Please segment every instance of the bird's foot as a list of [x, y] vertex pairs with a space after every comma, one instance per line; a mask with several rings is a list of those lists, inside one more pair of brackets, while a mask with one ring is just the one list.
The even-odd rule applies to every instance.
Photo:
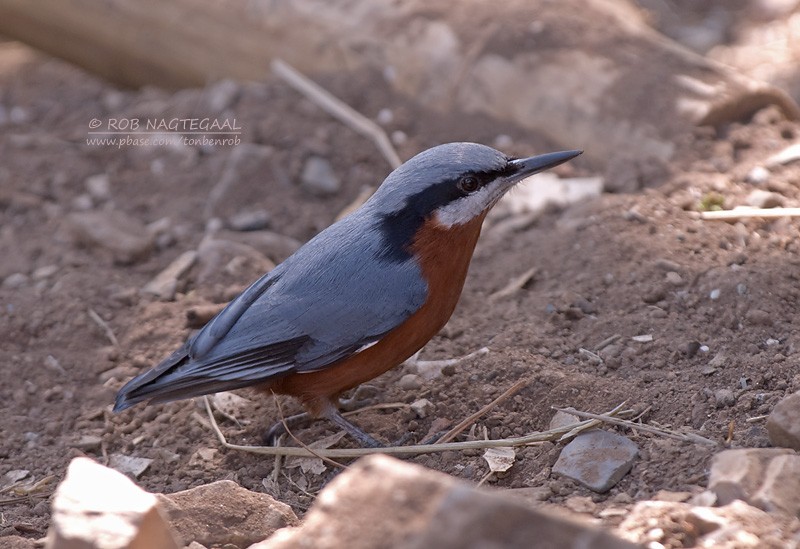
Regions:
[[339, 408], [347, 412], [351, 412], [372, 404], [379, 391], [377, 387], [372, 385], [364, 384], [357, 387], [351, 397], [347, 399], [339, 398]]
[[379, 448], [384, 446], [384, 445], [343, 417], [339, 411], [332, 407], [325, 412], [325, 417], [333, 423], [345, 431], [365, 448]]
[[284, 418], [282, 421], [277, 422], [271, 426], [263, 436], [264, 443], [269, 446], [275, 446], [281, 435], [288, 434], [287, 430], [287, 426], [291, 429], [308, 420], [311, 419], [309, 414], [305, 412]]

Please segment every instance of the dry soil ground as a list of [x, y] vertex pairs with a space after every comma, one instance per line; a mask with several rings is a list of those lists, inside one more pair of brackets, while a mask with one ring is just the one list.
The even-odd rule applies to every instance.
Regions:
[[[303, 242], [324, 227], [367, 186], [381, 181], [389, 169], [374, 147], [278, 82], [234, 87], [229, 97], [212, 89], [168, 93], [152, 90], [122, 92], [60, 63], [11, 47], [0, 58], [0, 101], [8, 118], [0, 123], [0, 278], [11, 281], [0, 289], [0, 475], [23, 468], [43, 490], [0, 504], [0, 535], [44, 536], [49, 518], [48, 496], [73, 456], [122, 454], [154, 460], [137, 481], [150, 491], [171, 492], [220, 479], [232, 479], [253, 490], [268, 491], [302, 514], [336, 470], [317, 474], [287, 467], [277, 483], [270, 482], [273, 460], [218, 448], [198, 402], [187, 401], [111, 414], [114, 393], [128, 378], [164, 357], [190, 333], [184, 316], [190, 305], [224, 301], [255, 278], [264, 261], [217, 258], [202, 281], [196, 268], [174, 301], [162, 302], [140, 295], [139, 290], [183, 251], [197, 249], [209, 220], [259, 208], [268, 212], [270, 230]], [[696, 210], [715, 201], [739, 205], [756, 188], [771, 190], [784, 205], [800, 205], [800, 170], [796, 165], [778, 166], [759, 184], [748, 181], [750, 170], [800, 137], [800, 126], [767, 109], [745, 124], [687, 135], [668, 177], [633, 195], [610, 195], [563, 210], [550, 210], [530, 225], [502, 236], [488, 223], [474, 260], [461, 302], [448, 327], [423, 350], [423, 359], [449, 358], [488, 346], [490, 353], [464, 362], [420, 388], [401, 389], [397, 381], [412, 369], [402, 366], [374, 381], [378, 402], [409, 402], [425, 397], [436, 409], [422, 420], [407, 409], [366, 411], [355, 418], [364, 429], [390, 442], [410, 431], [412, 440], [422, 440], [436, 420], [460, 421], [521, 379], [530, 379], [525, 388], [477, 423], [495, 438], [547, 429], [555, 405], [602, 413], [625, 401], [646, 423], [696, 433], [730, 447], [768, 445], [762, 416], [781, 398], [800, 387], [797, 365], [799, 239], [797, 222], [756, 220], [733, 224], [699, 220]], [[712, 448], [626, 430], [642, 451], [632, 471], [607, 494], [598, 495], [549, 473], [561, 447], [549, 443], [519, 451], [514, 468], [491, 483], [500, 488], [536, 487], [538, 499], [561, 507], [576, 495], [592, 498], [591, 513], [653, 497], [660, 490], [699, 492], [705, 487]], [[235, 183], [211, 213], [206, 200], [221, 178], [234, 148], [87, 146], [87, 127], [92, 118], [205, 115], [236, 118], [243, 127], [242, 141], [265, 147], [254, 161], [239, 166]], [[386, 128], [408, 135], [399, 152], [404, 158], [441, 141], [471, 140], [492, 144], [501, 133], [508, 153], [527, 154], [556, 148], [542, 139], [478, 119], [454, 121], [415, 111], [397, 98], [377, 93], [361, 98], [344, 97], [369, 117], [388, 106], [395, 115]], [[75, 246], [68, 237], [67, 215], [87, 209], [118, 209], [147, 225], [166, 218], [156, 250], [131, 264], [117, 264], [100, 248]], [[242, 391], [250, 401], [237, 413], [242, 425], [223, 420], [221, 425], [233, 442], [253, 445], [278, 415], [272, 400]], [[419, 463], [475, 482], [488, 471], [479, 452], [450, 452], [412, 458]], [[296, 184], [310, 154], [327, 158], [343, 182], [340, 191], [321, 199]], [[491, 302], [488, 297], [530, 267], [538, 268], [529, 284], [511, 296]], [[108, 174], [111, 195], [87, 200], [84, 180], [96, 174]], [[298, 437], [309, 442], [334, 432], [322, 421], [297, 430]], [[598, 169], [579, 160], [558, 170], [561, 175], [592, 175]], [[87, 313], [95, 310], [119, 339], [117, 348]], [[345, 88], [332, 79], [324, 83], [335, 91]], [[631, 337], [649, 334], [653, 341], [637, 342]], [[286, 401], [284, 412], [296, 412], [296, 404]]]

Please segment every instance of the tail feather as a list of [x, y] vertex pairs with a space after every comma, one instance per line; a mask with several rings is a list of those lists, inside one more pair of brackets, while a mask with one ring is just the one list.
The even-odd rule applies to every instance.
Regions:
[[116, 412], [121, 411], [141, 402], [154, 398], [159, 391], [159, 388], [153, 384], [158, 378], [172, 371], [185, 363], [188, 359], [188, 345], [184, 345], [154, 368], [132, 379], [124, 386], [120, 390], [117, 394], [113, 411]]

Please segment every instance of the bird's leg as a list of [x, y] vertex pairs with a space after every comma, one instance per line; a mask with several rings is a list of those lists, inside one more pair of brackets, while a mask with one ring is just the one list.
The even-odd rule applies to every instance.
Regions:
[[333, 406], [328, 406], [324, 412], [324, 416], [336, 425], [345, 431], [360, 443], [363, 447], [374, 448], [382, 447], [382, 444], [343, 417], [339, 411]]
[[349, 399], [339, 398], [339, 408], [347, 412], [351, 412], [361, 408], [371, 403], [374, 397], [379, 393], [378, 388], [373, 385], [363, 384], [356, 388], [352, 396]]
[[291, 428], [295, 427], [299, 424], [310, 419], [310, 415], [306, 412], [305, 412], [287, 417], [282, 421], [278, 421], [271, 426], [264, 435], [263, 439], [266, 445], [271, 446], [275, 446], [279, 437], [284, 434], [288, 434], [287, 432], [286, 425]]

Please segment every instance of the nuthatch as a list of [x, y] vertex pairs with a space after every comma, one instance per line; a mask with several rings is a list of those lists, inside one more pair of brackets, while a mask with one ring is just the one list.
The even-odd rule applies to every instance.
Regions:
[[505, 193], [519, 181], [576, 157], [581, 151], [558, 152], [522, 159], [511, 159], [495, 149], [472, 143], [451, 143], [424, 150], [392, 172], [365, 205], [318, 234], [277, 267], [257, 280], [180, 348], [154, 368], [134, 378], [119, 391], [114, 410], [118, 412], [143, 401], [159, 403], [250, 386], [297, 397], [313, 417], [326, 417], [366, 446], [379, 445], [374, 439], [344, 418], [336, 408], [340, 394], [382, 374], [406, 360], [424, 346], [447, 323], [459, 299], [484, 218]]

